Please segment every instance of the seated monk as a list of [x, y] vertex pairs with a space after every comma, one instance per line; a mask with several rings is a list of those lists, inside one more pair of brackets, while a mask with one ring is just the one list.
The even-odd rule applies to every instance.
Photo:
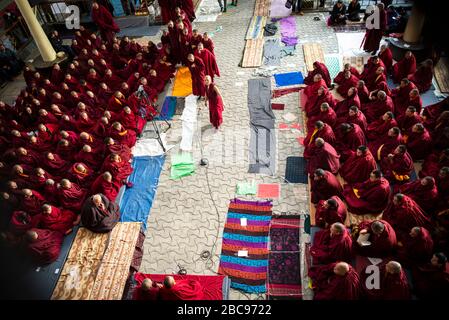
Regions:
[[438, 199], [438, 192], [435, 181], [433, 177], [428, 176], [421, 179], [409, 182], [399, 187], [399, 192], [409, 196], [411, 198], [428, 214], [431, 214], [436, 208], [435, 204], [437, 203]]
[[98, 233], [105, 233], [110, 232], [119, 221], [120, 217], [119, 205], [114, 202], [108, 200], [106, 196], [102, 194], [96, 194], [92, 196], [87, 198], [81, 210], [81, 221], [83, 226], [92, 231]]
[[337, 121], [337, 116], [333, 109], [330, 107], [328, 103], [322, 103], [320, 107], [320, 111], [318, 115], [314, 116], [315, 117], [308, 118], [307, 123], [308, 132], [314, 130], [315, 122], [319, 121], [323, 122], [327, 124], [333, 129]]
[[71, 163], [70, 162], [63, 159], [58, 155], [48, 151], [42, 159], [42, 164], [43, 168], [52, 174], [59, 177], [64, 175], [70, 168], [71, 167]]
[[334, 223], [344, 223], [346, 219], [347, 213], [347, 209], [345, 203], [337, 196], [333, 196], [327, 200], [320, 200], [316, 207], [316, 212], [315, 216], [316, 221], [316, 225], [321, 228], [327, 228]]
[[93, 119], [89, 118], [88, 114], [85, 112], [81, 112], [75, 124], [78, 131], [81, 132], [86, 131], [93, 127], [95, 123], [95, 122]]
[[33, 216], [24, 211], [14, 211], [9, 222], [8, 230], [15, 235], [23, 235], [27, 231], [38, 226], [41, 218], [40, 214]]
[[346, 116], [349, 110], [352, 106], [356, 106], [357, 108], [361, 108], [361, 103], [360, 99], [358, 95], [358, 89], [354, 87], [352, 87], [348, 89], [347, 94], [345, 99], [340, 101], [336, 103], [335, 107], [335, 111], [337, 115], [337, 118], [340, 118]]
[[380, 90], [384, 90], [388, 96], [391, 94], [386, 83], [386, 78], [385, 71], [384, 67], [378, 67], [375, 71], [374, 73], [368, 75], [364, 80], [368, 89], [370, 92]]
[[311, 203], [317, 203], [320, 201], [329, 199], [333, 196], [337, 196], [341, 197], [343, 189], [340, 183], [335, 176], [330, 172], [319, 168], [315, 170], [313, 177], [311, 181]]
[[405, 266], [410, 267], [418, 265], [422, 265], [431, 259], [434, 247], [434, 243], [432, 237], [430, 233], [426, 228], [417, 226], [412, 228], [407, 235], [403, 236], [402, 240], [398, 242], [398, 257], [400, 262]]
[[[100, 119], [97, 120], [96, 124], [92, 127], [91, 131], [94, 137], [102, 140], [106, 138], [109, 133], [110, 129], [110, 125], [109, 119], [108, 117], [103, 115]], [[105, 111], [105, 113], [107, 113], [112, 116], [110, 112], [109, 111]]]
[[395, 229], [398, 239], [402, 241], [409, 233], [411, 228], [416, 227], [422, 227], [430, 229], [432, 227], [430, 219], [417, 203], [411, 198], [401, 193], [397, 193], [384, 211], [383, 214], [383, 219], [388, 222]]
[[114, 153], [119, 155], [122, 159], [123, 161], [128, 162], [131, 160], [132, 156], [131, 149], [127, 146], [123, 144], [118, 143], [113, 139], [111, 137], [107, 137], [105, 140], [105, 157], [110, 155]]
[[[377, 56], [373, 56], [368, 59], [366, 66], [364, 64], [364, 68], [362, 73], [360, 79], [365, 81], [371, 76], [381, 67], [385, 69], [385, 66], [382, 60]], [[386, 70], [382, 71], [386, 73]]]
[[359, 79], [355, 76], [348, 70], [349, 71], [345, 71], [344, 76], [344, 77], [341, 81], [336, 90], [341, 96], [345, 98], [348, 96], [348, 92], [350, 88], [354, 88], [357, 86]]
[[375, 170], [371, 172], [369, 179], [362, 183], [356, 183], [352, 185], [345, 185], [343, 193], [347, 203], [349, 212], [356, 214], [379, 214], [387, 207], [390, 191], [389, 181], [382, 177], [380, 170]]
[[363, 270], [360, 276], [360, 281], [362, 288], [362, 297], [369, 300], [410, 300], [411, 298], [410, 290], [406, 274], [399, 262], [393, 261], [389, 261], [389, 262], [380, 266], [380, 288], [372, 287], [368, 287], [367, 285], [372, 283], [367, 277], [372, 276], [372, 269], [369, 265], [365, 270]]
[[440, 171], [443, 167], [449, 167], [449, 149], [446, 149], [441, 152], [435, 152], [431, 153], [426, 157], [422, 166], [422, 170], [419, 173], [419, 177], [422, 178], [428, 176], [432, 177], [437, 178]]
[[75, 161], [79, 163], [83, 163], [85, 164], [94, 171], [98, 170], [102, 163], [103, 159], [100, 155], [92, 152], [92, 148], [88, 145], [84, 145], [82, 148], [74, 158]]
[[344, 162], [339, 171], [340, 175], [347, 183], [352, 184], [357, 183], [361, 183], [369, 179], [370, 175], [372, 171], [377, 169], [377, 165], [375, 160], [373, 156], [367, 147], [361, 144], [356, 151], [351, 153], [346, 161]]
[[317, 138], [315, 141], [315, 149], [313, 154], [308, 160], [307, 168], [309, 174], [312, 174], [316, 169], [321, 168], [327, 170], [336, 175], [340, 167], [340, 162], [339, 160], [340, 156], [332, 146], [321, 138]]
[[423, 109], [422, 115], [425, 120], [425, 124], [428, 129], [433, 130], [435, 126], [437, 120], [441, 115], [444, 111], [449, 111], [449, 96], [443, 100], [437, 103], [428, 106]]
[[21, 203], [21, 208], [32, 216], [40, 214], [42, 205], [46, 202], [45, 198], [38, 192], [33, 190], [28, 189], [24, 189], [22, 190], [23, 196]]
[[411, 81], [406, 78], [405, 78], [401, 80], [400, 86], [397, 87], [391, 90], [391, 96], [393, 100], [395, 107], [395, 113], [398, 117], [404, 114], [406, 108], [411, 105], [409, 105], [410, 97], [410, 92], [414, 89], [416, 89], [416, 87]]
[[87, 188], [91, 183], [94, 177], [93, 176], [93, 171], [86, 165], [82, 163], [74, 163], [71, 168], [68, 174], [70, 178], [70, 180], [74, 182], [78, 185], [83, 188]]
[[73, 212], [69, 210], [61, 209], [49, 204], [44, 204], [42, 207], [42, 217], [39, 224], [41, 228], [59, 232], [65, 235], [71, 233], [74, 226], [78, 224], [81, 218]]
[[59, 200], [57, 194], [57, 185], [53, 179], [47, 179], [43, 188], [42, 194], [47, 201], [48, 202], [56, 205], [59, 204]]
[[337, 142], [335, 146], [336, 150], [341, 156], [341, 161], [345, 161], [359, 146], [366, 144], [366, 139], [363, 131], [357, 124], [349, 123], [342, 123], [336, 132], [337, 134]]
[[445, 254], [441, 252], [437, 252], [432, 257], [429, 263], [413, 268], [412, 270], [414, 290], [418, 298], [427, 300], [442, 299], [446, 300], [449, 299], [449, 274], [446, 270], [447, 262], [448, 260]]
[[372, 122], [378, 119], [387, 112], [394, 112], [394, 104], [392, 100], [384, 91], [381, 90], [377, 92], [376, 99], [362, 106], [362, 111], [367, 118], [368, 122]]
[[131, 130], [127, 130], [122, 126], [120, 122], [114, 122], [112, 125], [109, 136], [111, 137], [119, 143], [124, 144], [131, 148], [135, 145], [137, 138], [136, 136], [136, 132]]
[[439, 130], [434, 132], [433, 137], [433, 148], [437, 150], [441, 150], [449, 148], [449, 126], [445, 127], [444, 127]]
[[311, 117], [316, 116], [319, 114], [320, 110], [320, 106], [324, 103], [328, 103], [331, 108], [335, 107], [336, 102], [330, 91], [324, 86], [320, 86], [317, 91], [317, 94], [308, 97], [308, 98], [304, 107], [305, 112], [307, 116], [307, 117]]
[[58, 259], [62, 245], [64, 239], [64, 235], [61, 232], [42, 229], [34, 228], [27, 231], [26, 235], [26, 239], [28, 240], [27, 250], [36, 262], [42, 265], [50, 264]]
[[352, 67], [350, 63], [346, 63], [344, 66], [344, 69], [338, 73], [333, 82], [337, 84], [342, 84], [340, 83], [344, 80], [346, 71], [350, 71], [351, 74], [359, 79], [360, 78], [360, 74], [356, 68]]
[[390, 72], [392, 68], [393, 60], [393, 56], [391, 51], [387, 44], [383, 44], [382, 46], [381, 44], [380, 50], [378, 55], [380, 59], [381, 59], [385, 66], [387, 73], [391, 73]]
[[379, 257], [379, 258], [391, 256], [395, 251], [397, 246], [397, 241], [396, 234], [392, 226], [387, 222], [383, 220], [375, 220], [373, 221], [363, 221], [357, 226], [358, 232], [355, 233], [357, 241], [354, 241], [354, 248], [357, 252], [360, 255], [368, 257]]
[[309, 98], [316, 96], [317, 96], [318, 92], [318, 90], [320, 87], [327, 88], [327, 86], [325, 81], [320, 74], [316, 74], [313, 78], [313, 84], [309, 85], [306, 86], [303, 90], [304, 94]]
[[366, 118], [362, 112], [360, 111], [358, 107], [354, 105], [350, 107], [348, 113], [345, 115], [341, 117], [337, 118], [337, 125], [339, 124], [346, 123], [350, 123], [357, 124], [363, 131], [365, 133], [367, 129], [368, 124]]
[[312, 85], [314, 82], [314, 77], [316, 74], [320, 74], [325, 82], [327, 87], [331, 87], [331, 78], [328, 70], [325, 64], [318, 61], [313, 62], [313, 70], [308, 72], [308, 74], [304, 79], [304, 84], [308, 85]]
[[107, 171], [111, 173], [114, 179], [113, 181], [120, 185], [125, 184], [128, 177], [133, 171], [133, 169], [129, 161], [125, 161], [117, 154], [111, 154], [105, 160], [102, 166], [101, 170], [102, 172]]
[[185, 279], [176, 281], [172, 276], [167, 276], [164, 281], [164, 286], [160, 290], [160, 295], [162, 300], [201, 300], [204, 298], [203, 287], [198, 281]]
[[334, 145], [336, 141], [335, 135], [331, 127], [327, 124], [320, 121], [316, 121], [313, 131], [310, 130], [303, 143], [305, 147], [304, 152], [304, 158], [309, 159], [313, 154], [316, 148], [315, 143], [315, 139], [320, 138], [331, 145]]
[[359, 80], [358, 84], [357, 85], [357, 94], [359, 98], [361, 104], [365, 104], [369, 102], [370, 102], [370, 93], [363, 80]]
[[388, 134], [385, 136], [375, 140], [375, 141], [369, 143], [368, 146], [371, 152], [375, 157], [377, 161], [381, 161], [381, 159], [385, 157], [389, 154], [393, 152], [395, 148], [403, 142], [403, 141], [400, 129], [397, 127], [393, 127], [388, 130]]
[[413, 160], [407, 150], [406, 146], [400, 144], [392, 153], [388, 154], [385, 158], [381, 159], [380, 165], [386, 179], [388, 179], [390, 183], [404, 183], [409, 181], [414, 170], [414, 165]]
[[92, 150], [92, 152], [97, 153], [97, 152], [100, 153], [103, 151], [104, 146], [103, 142], [99, 139], [94, 138], [92, 135], [86, 132], [81, 132], [80, 135], [80, 146], [88, 145], [91, 146]]
[[404, 134], [404, 139], [406, 142], [407, 149], [409, 150], [411, 156], [415, 161], [424, 159], [427, 155], [431, 153], [432, 149], [432, 138], [430, 134], [423, 124], [418, 123], [413, 126], [410, 134], [406, 136]]
[[10, 177], [11, 180], [15, 181], [20, 188], [24, 188], [30, 184], [31, 180], [31, 175], [33, 171], [33, 167], [24, 164], [20, 165], [16, 164], [18, 165], [14, 165], [12, 169], [12, 173]]
[[75, 183], [71, 182], [67, 179], [62, 179], [59, 186], [57, 190], [57, 194], [60, 205], [65, 208], [73, 211], [78, 212], [81, 208], [84, 202], [87, 192], [87, 190], [81, 188]]
[[359, 276], [355, 270], [346, 262], [335, 262], [324, 266], [311, 268], [309, 271], [309, 277], [311, 278], [314, 291], [314, 300], [358, 300], [360, 296], [360, 281]]
[[134, 291], [133, 300], [160, 300], [160, 296], [159, 291], [161, 287], [162, 289], [162, 284], [155, 282], [148, 278], [147, 278], [142, 281], [142, 282], [140, 286]]
[[103, 194], [111, 201], [115, 201], [120, 189], [120, 184], [113, 180], [113, 178], [110, 172], [107, 171], [102, 174], [101, 174], [96, 178], [92, 184], [91, 189], [91, 194], [95, 194], [99, 193]]
[[423, 93], [427, 91], [431, 88], [434, 70], [433, 62], [431, 59], [427, 59], [420, 65], [414, 73], [408, 76], [408, 79], [415, 84], [420, 93]]
[[56, 153], [63, 159], [68, 161], [68, 160], [73, 158], [77, 151], [77, 146], [69, 142], [68, 140], [64, 139], [60, 139], [57, 145], [55, 152]]
[[407, 51], [404, 56], [404, 58], [393, 65], [393, 73], [392, 71], [393, 80], [397, 83], [401, 81], [402, 79], [406, 78], [410, 75], [415, 73], [416, 69], [416, 59], [412, 52], [411, 51]]
[[398, 126], [405, 136], [408, 136], [411, 132], [414, 125], [423, 121], [422, 119], [416, 111], [416, 108], [412, 106], [409, 106], [403, 115], [397, 118], [397, 120]]
[[120, 112], [124, 106], [128, 105], [126, 98], [120, 91], [116, 91], [113, 96], [112, 95], [108, 101], [107, 108], [108, 111], [116, 112]]
[[38, 153], [31, 150], [28, 150], [22, 147], [18, 147], [15, 153], [18, 164], [19, 163], [34, 166], [38, 165], [40, 161], [40, 156]]
[[439, 198], [439, 205], [440, 209], [444, 209], [448, 207], [449, 203], [449, 167], [445, 167], [441, 168], [436, 180]]
[[313, 243], [310, 249], [310, 253], [313, 259], [313, 264], [326, 264], [338, 261], [344, 261], [350, 263], [352, 259], [352, 239], [350, 233], [343, 224], [338, 222], [332, 224], [330, 228], [318, 231], [315, 235]]
[[139, 116], [137, 116], [132, 112], [130, 107], [126, 106], [122, 110], [119, 115], [120, 122], [126, 129], [133, 130], [139, 135], [143, 130], [146, 123], [146, 120]]

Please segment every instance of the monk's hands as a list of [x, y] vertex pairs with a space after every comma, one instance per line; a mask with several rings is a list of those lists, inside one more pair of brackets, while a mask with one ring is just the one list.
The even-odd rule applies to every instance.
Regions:
[[362, 234], [366, 234], [368, 232], [367, 229], [363, 229], [358, 233]]
[[160, 283], [156, 283], [156, 285], [158, 288], [162, 288], [164, 286]]

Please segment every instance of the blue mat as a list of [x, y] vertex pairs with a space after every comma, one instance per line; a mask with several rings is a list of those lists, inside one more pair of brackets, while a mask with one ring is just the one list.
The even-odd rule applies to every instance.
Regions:
[[275, 77], [276, 85], [277, 87], [295, 85], [303, 84], [304, 80], [303, 76], [301, 72], [291, 72], [289, 73], [275, 74], [274, 77]]
[[154, 157], [147, 156], [135, 157], [134, 156], [132, 165], [134, 169], [128, 180], [134, 184], [132, 188], [127, 188], [120, 203], [121, 218], [120, 219], [121, 222], [142, 222], [144, 230], [146, 230], [147, 221], [156, 191], [161, 171], [165, 160], [165, 156], [158, 156]]
[[285, 180], [288, 183], [300, 183], [307, 184], [308, 182], [308, 175], [306, 171], [306, 166], [305, 159], [302, 157], [289, 156], [291, 157], [287, 157], [286, 167]]
[[160, 26], [155, 25], [153, 26], [144, 26], [132, 28], [125, 28], [120, 31], [117, 35], [117, 37], [126, 37], [124, 36], [133, 37], [154, 36], [159, 32], [160, 28]]
[[167, 120], [167, 121], [172, 119], [175, 113], [177, 104], [177, 97], [169, 96], [168, 95], [165, 99], [159, 115], [154, 119], [157, 120]]

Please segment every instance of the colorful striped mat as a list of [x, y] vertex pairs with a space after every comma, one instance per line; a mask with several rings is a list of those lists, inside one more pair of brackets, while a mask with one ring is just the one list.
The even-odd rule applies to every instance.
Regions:
[[218, 273], [229, 276], [231, 280], [231, 287], [237, 289], [250, 293], [266, 293], [266, 286], [268, 262], [268, 235], [272, 212], [272, 201], [246, 201], [235, 199], [230, 202], [226, 223], [223, 232], [223, 238], [222, 251]]
[[263, 38], [264, 28], [266, 24], [267, 18], [268, 17], [260, 16], [253, 16], [250, 22], [247, 33], [245, 39], [246, 40]]
[[272, 298], [301, 299], [302, 295], [300, 268], [300, 215], [293, 216], [284, 216], [272, 219], [270, 227], [270, 244], [268, 278], [268, 296]]

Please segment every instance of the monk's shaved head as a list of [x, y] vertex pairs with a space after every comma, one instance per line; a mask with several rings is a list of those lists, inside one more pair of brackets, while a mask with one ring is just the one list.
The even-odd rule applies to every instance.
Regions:
[[66, 179], [62, 179], [60, 182], [61, 186], [65, 188], [69, 188], [71, 187], [71, 183], [70, 180]]
[[330, 230], [331, 228], [331, 233], [332, 235], [336, 235], [343, 234], [345, 230], [345, 226], [341, 223], [337, 222], [337, 223], [332, 224]]
[[148, 278], [147, 278], [143, 280], [141, 286], [142, 290], [147, 291], [148, 291], [152, 288], [153, 284], [152, 280]]
[[386, 271], [391, 274], [400, 274], [402, 270], [402, 267], [400, 263], [395, 261], [391, 261], [386, 264]]
[[371, 230], [376, 234], [380, 234], [385, 230], [385, 226], [381, 221], [377, 220], [371, 224]]
[[339, 262], [335, 265], [334, 270], [334, 272], [336, 275], [343, 276], [347, 274], [348, 271], [349, 273], [350, 268], [349, 264], [345, 262]]
[[112, 180], [112, 174], [108, 171], [107, 171], [103, 173], [103, 176], [104, 180], [108, 181], [109, 182], [113, 181]]
[[377, 97], [381, 100], [385, 100], [387, 96], [385, 92], [386, 91], [379, 90], [377, 94]]
[[45, 213], [51, 213], [51, 205], [48, 204], [44, 204], [42, 207], [42, 211]]
[[439, 176], [443, 178], [449, 176], [449, 167], [444, 167], [440, 169]]
[[54, 185], [55, 183], [56, 182], [52, 179], [47, 179], [45, 183], [47, 185]]
[[335, 199], [331, 198], [326, 201], [328, 206], [331, 208], [335, 209], [338, 208], [338, 203]]
[[319, 120], [320, 121], [316, 121], [315, 124], [315, 128], [317, 128], [319, 130], [323, 128], [324, 128], [324, 122]]
[[92, 151], [91, 146], [87, 145], [84, 145], [82, 149], [84, 151], [82, 152], [86, 152], [88, 153]]
[[321, 109], [321, 110], [325, 111], [329, 109], [330, 107], [328, 103], [326, 102], [324, 103], [322, 103], [320, 107]]
[[23, 194], [26, 196], [32, 196], [33, 194], [31, 190], [29, 189], [22, 189]]
[[167, 288], [172, 288], [175, 284], [176, 283], [173, 277], [171, 276], [167, 276], [164, 280], [164, 286]]
[[37, 240], [38, 239], [38, 235], [37, 232], [36, 232], [32, 230], [28, 230], [26, 233], [26, 238], [29, 242], [33, 242]]
[[315, 145], [318, 147], [320, 147], [324, 146], [325, 142], [322, 138], [317, 138], [315, 141]]

